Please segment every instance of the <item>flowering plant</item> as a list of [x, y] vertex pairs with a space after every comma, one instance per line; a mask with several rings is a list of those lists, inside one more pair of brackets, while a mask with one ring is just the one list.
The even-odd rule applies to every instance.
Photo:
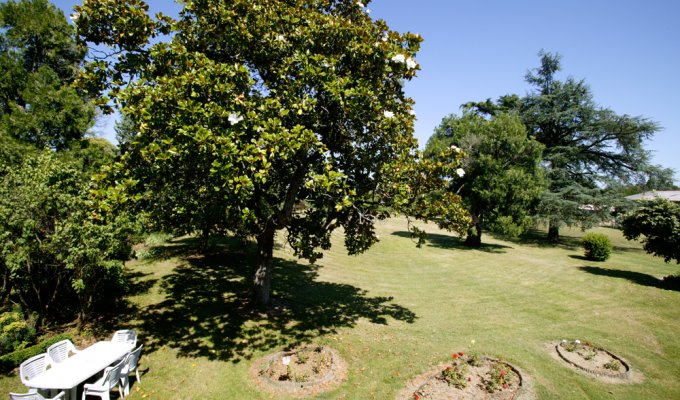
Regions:
[[453, 360], [452, 365], [443, 370], [441, 374], [441, 379], [453, 386], [459, 389], [463, 389], [467, 386], [467, 382], [471, 379], [468, 376], [468, 364], [462, 360], [464, 354], [461, 352], [451, 354]]
[[485, 380], [485, 389], [490, 393], [503, 389], [507, 389], [509, 385], [508, 379], [509, 367], [501, 362], [494, 363], [494, 365], [489, 375], [489, 379]]

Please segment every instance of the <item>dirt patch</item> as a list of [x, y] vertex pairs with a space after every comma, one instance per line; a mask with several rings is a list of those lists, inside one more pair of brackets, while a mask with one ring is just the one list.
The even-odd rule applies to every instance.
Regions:
[[642, 373], [632, 370], [630, 365], [625, 359], [587, 341], [571, 340], [572, 341], [562, 340], [562, 341], [547, 344], [554, 358], [560, 361], [565, 365], [580, 372], [608, 383], [637, 383], [643, 380]]
[[396, 396], [396, 400], [456, 399], [525, 400], [534, 399], [530, 383], [522, 373], [515, 367], [506, 362], [488, 357], [475, 357], [459, 356], [448, 364], [440, 364], [410, 381]]
[[347, 364], [334, 349], [324, 346], [306, 345], [297, 348], [280, 352], [261, 358], [254, 363], [250, 370], [251, 377], [261, 390], [278, 395], [285, 395], [293, 397], [303, 397], [312, 396], [332, 389], [347, 378]]

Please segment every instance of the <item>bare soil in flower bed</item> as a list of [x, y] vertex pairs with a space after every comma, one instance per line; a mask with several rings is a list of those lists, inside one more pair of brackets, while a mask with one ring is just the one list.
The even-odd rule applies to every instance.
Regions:
[[604, 381], [612, 383], [633, 382], [638, 382], [642, 380], [641, 374], [632, 371], [630, 365], [623, 358], [612, 353], [587, 341], [568, 340], [549, 344], [554, 356], [568, 366]]
[[335, 350], [324, 346], [306, 345], [297, 348], [276, 353], [257, 360], [250, 369], [251, 376], [260, 389], [278, 395], [284, 395], [296, 397], [306, 397], [330, 390], [346, 379], [347, 375], [347, 364]]
[[[479, 358], [477, 362], [470, 363], [467, 356], [459, 358], [448, 364], [441, 364], [412, 380], [397, 395], [396, 400], [424, 400], [429, 399], [444, 400], [479, 399], [502, 400], [525, 400], [534, 399], [529, 383], [517, 368], [503, 361], [486, 357]], [[456, 367], [456, 372], [460, 371], [461, 365], [464, 369], [455, 382], [446, 379], [446, 371]], [[503, 371], [502, 378], [498, 379], [500, 375], [499, 371]], [[494, 379], [494, 370], [496, 370]]]

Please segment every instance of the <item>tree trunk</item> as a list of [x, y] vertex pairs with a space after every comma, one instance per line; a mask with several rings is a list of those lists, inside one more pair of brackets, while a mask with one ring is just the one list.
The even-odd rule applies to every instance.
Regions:
[[273, 253], [274, 239], [275, 230], [273, 226], [267, 226], [264, 232], [257, 237], [258, 252], [257, 255], [257, 267], [254, 279], [253, 296], [252, 300], [254, 305], [259, 308], [265, 308], [269, 306], [271, 301], [270, 294], [271, 290]]
[[552, 221], [551, 220], [549, 224], [548, 237], [548, 241], [552, 242], [553, 243], [557, 243], [559, 240], [559, 227], [557, 223]]
[[481, 218], [473, 216], [473, 226], [469, 228], [466, 237], [465, 241], [465, 245], [471, 247], [480, 247], [481, 245], [482, 227]]

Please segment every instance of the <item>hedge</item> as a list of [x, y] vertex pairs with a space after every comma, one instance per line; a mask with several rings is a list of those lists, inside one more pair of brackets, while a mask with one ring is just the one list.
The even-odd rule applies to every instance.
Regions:
[[71, 334], [65, 333], [51, 337], [33, 346], [29, 347], [6, 354], [0, 357], [0, 372], [7, 372], [19, 366], [24, 361], [36, 355], [46, 352], [47, 348], [53, 344], [66, 339], [72, 339]]

